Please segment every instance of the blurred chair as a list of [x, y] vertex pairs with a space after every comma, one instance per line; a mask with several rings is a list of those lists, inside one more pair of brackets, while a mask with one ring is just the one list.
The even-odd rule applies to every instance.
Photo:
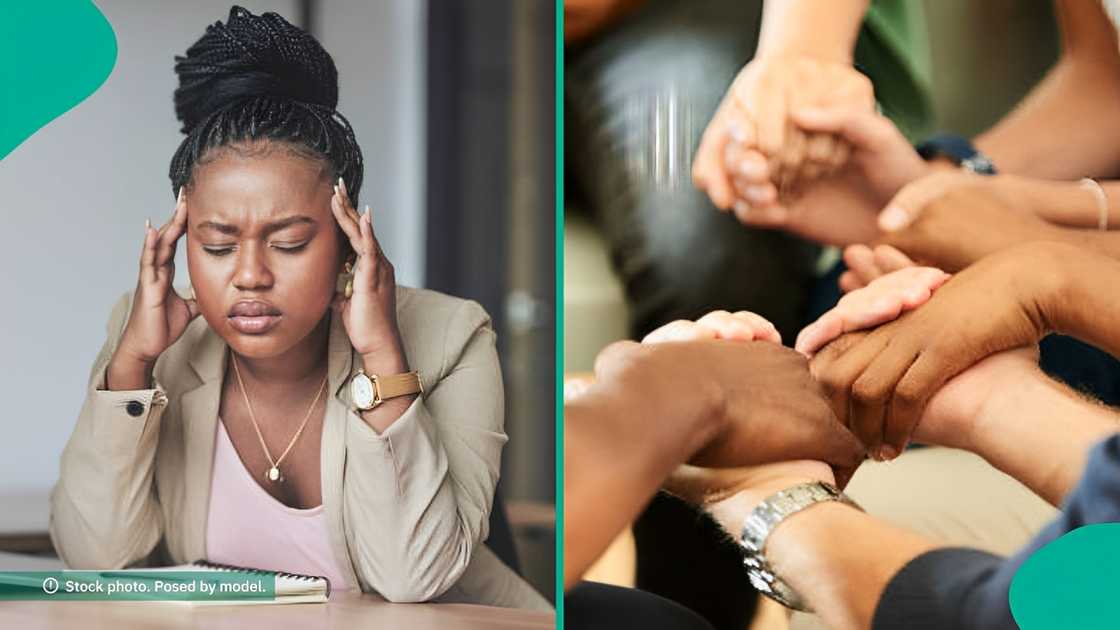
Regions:
[[564, 367], [566, 372], [591, 372], [595, 357], [602, 348], [612, 342], [627, 338], [629, 316], [623, 288], [620, 280], [612, 268], [608, 256], [606, 243], [598, 230], [585, 215], [576, 210], [565, 211], [564, 222]]

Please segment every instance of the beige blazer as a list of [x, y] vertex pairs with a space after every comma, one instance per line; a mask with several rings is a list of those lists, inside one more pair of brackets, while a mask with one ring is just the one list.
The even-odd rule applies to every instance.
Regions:
[[[502, 381], [489, 317], [477, 303], [425, 290], [397, 289], [398, 321], [410, 367], [420, 371], [425, 392], [381, 435], [352, 410], [347, 383], [360, 364], [339, 318], [331, 318], [328, 355], [328, 398], [321, 445], [322, 496], [334, 556], [364, 592], [375, 592], [392, 601], [453, 601], [549, 610], [549, 603], [484, 546], [505, 436]], [[200, 316], [156, 362], [152, 390], [104, 391], [105, 371], [126, 324], [133, 296], [129, 291], [115, 304], [107, 326], [107, 339], [93, 365], [84, 404], [61, 459], [60, 477], [51, 494], [50, 535], [61, 557], [70, 568], [109, 569], [160, 563], [184, 563], [205, 557], [210, 484], [227, 345]]]

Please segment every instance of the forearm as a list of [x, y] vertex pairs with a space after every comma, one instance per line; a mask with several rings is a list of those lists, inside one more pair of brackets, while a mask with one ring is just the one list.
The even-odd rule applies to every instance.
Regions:
[[[1077, 181], [1059, 181], [1011, 176], [997, 176], [991, 180], [996, 188], [1008, 187], [1009, 201], [1014, 206], [1027, 205], [1026, 210], [1051, 223], [1068, 228], [1081, 228], [1099, 231], [1101, 215], [1100, 199], [1091, 186]], [[1104, 197], [1107, 226], [1113, 229], [1120, 228], [1120, 182], [1099, 181]]]
[[[448, 338], [441, 343], [445, 356], [457, 357], [439, 367], [417, 358], [426, 393], [414, 399], [382, 432], [352, 410], [347, 412], [343, 498], [347, 523], [356, 524], [347, 534], [356, 569], [365, 582], [392, 601], [427, 601], [442, 594], [461, 578], [488, 532], [489, 518], [499, 473], [502, 449], [508, 438], [504, 432], [504, 396], [493, 332], [482, 309], [476, 305], [460, 309], [461, 318], [432, 324], [448, 329]], [[404, 362], [379, 367], [369, 358], [362, 360], [368, 371], [398, 373], [410, 367]]]
[[[416, 398], [416, 394], [394, 397], [369, 410], [361, 411], [360, 416], [369, 426], [379, 433], [383, 432], [402, 416]], [[362, 357], [363, 368], [366, 374], [375, 375], [393, 375], [405, 373], [409, 371], [408, 363], [402, 350]]]
[[566, 588], [576, 583], [616, 536], [633, 521], [672, 471], [691, 456], [713, 431], [708, 426], [710, 418], [700, 414], [685, 414], [675, 417], [642, 412], [643, 405], [629, 397], [637, 392], [610, 392], [598, 387], [565, 405], [564, 417], [565, 447], [565, 521], [564, 532], [565, 564], [564, 582]]
[[[348, 522], [362, 525], [351, 528], [350, 544], [358, 572], [385, 598], [395, 602], [427, 601], [444, 593], [465, 571], [475, 547], [483, 536], [493, 489], [491, 484], [489, 496], [476, 496], [465, 489], [475, 487], [473, 475], [487, 478], [491, 466], [496, 468], [497, 462], [473, 462], [476, 470], [452, 471], [450, 458], [439, 431], [423, 400], [416, 400], [406, 413], [383, 433], [377, 434], [354, 413], [347, 416], [346, 468], [343, 500]], [[482, 443], [470, 445], [475, 452], [499, 455], [501, 450]]]
[[[932, 543], [915, 534], [880, 521], [862, 512], [838, 503], [825, 502], [793, 515], [773, 530], [766, 544], [765, 555], [776, 573], [804, 598], [829, 628], [844, 629], [869, 628], [883, 590], [894, 575], [912, 559], [934, 547]], [[711, 513], [725, 530], [736, 537], [750, 511], [762, 497], [750, 498], [742, 494], [714, 506]]]
[[769, 0], [764, 3], [763, 18], [756, 57], [787, 56], [813, 57], [821, 60], [851, 63], [855, 44], [863, 17], [869, 5], [868, 0]]
[[980, 150], [992, 157], [1000, 172], [1046, 178], [1069, 179], [1115, 175], [1120, 164], [1120, 120], [1115, 116], [1114, 105], [1120, 98], [1120, 58], [1112, 25], [1098, 2], [1065, 0], [1057, 3], [1057, 14], [1064, 41], [1062, 57], [1041, 83], [1010, 113], [991, 129], [978, 137], [975, 142]]
[[106, 391], [141, 390], [150, 389], [154, 364], [127, 357], [118, 350], [112, 357], [105, 371], [104, 383], [100, 384]]
[[167, 401], [162, 389], [108, 391], [91, 388], [88, 392], [74, 430], [61, 456], [59, 479], [51, 494], [50, 534], [56, 550], [69, 568], [98, 569], [116, 569], [133, 565], [148, 554], [163, 534], [159, 503], [154, 488], [154, 473], [159, 431]]
[[1120, 422], [1112, 410], [1082, 397], [1071, 389], [1047, 377], [1039, 371], [1010, 382], [993, 393], [993, 398], [983, 405], [970, 441], [964, 447], [981, 456], [994, 467], [1016, 479], [1053, 505], [1058, 506], [1081, 478], [1091, 447], [1120, 428]]
[[[1120, 312], [1120, 293], [1114, 289], [1120, 277], [1120, 247], [1116, 247], [1117, 257], [1096, 255], [1075, 244], [1057, 264], [1063, 267], [1057, 272], [1056, 289], [1051, 291], [1044, 312], [1051, 330], [1077, 338], [1114, 356], [1120, 357], [1120, 326], [1116, 326], [1115, 315]], [[1106, 241], [1115, 247], [1118, 235], [1095, 232], [1069, 230], [1081, 233], [1076, 236], [1099, 244]], [[1051, 273], [1048, 269], [1041, 273]]]

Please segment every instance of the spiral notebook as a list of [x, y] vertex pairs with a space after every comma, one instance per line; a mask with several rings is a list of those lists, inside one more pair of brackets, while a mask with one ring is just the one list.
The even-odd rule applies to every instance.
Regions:
[[328, 578], [321, 576], [313, 576], [294, 573], [265, 570], [215, 563], [204, 560], [198, 560], [192, 563], [151, 569], [155, 571], [200, 571], [205, 572], [238, 571], [257, 576], [275, 576], [275, 599], [267, 599], [194, 600], [178, 602], [193, 605], [220, 604], [281, 604], [304, 603], [327, 603], [331, 588]]

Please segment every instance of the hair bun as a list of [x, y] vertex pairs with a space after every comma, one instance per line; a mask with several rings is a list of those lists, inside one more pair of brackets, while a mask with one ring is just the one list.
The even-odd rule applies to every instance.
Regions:
[[181, 131], [185, 133], [216, 111], [236, 101], [260, 97], [297, 100], [335, 109], [338, 101], [337, 71], [332, 58], [312, 36], [275, 13], [268, 12], [258, 16], [239, 6], [233, 6], [225, 25], [219, 21], [207, 27], [205, 34], [188, 49], [185, 56], [175, 56], [175, 71], [179, 78], [179, 86], [174, 93], [176, 116], [183, 124]]

